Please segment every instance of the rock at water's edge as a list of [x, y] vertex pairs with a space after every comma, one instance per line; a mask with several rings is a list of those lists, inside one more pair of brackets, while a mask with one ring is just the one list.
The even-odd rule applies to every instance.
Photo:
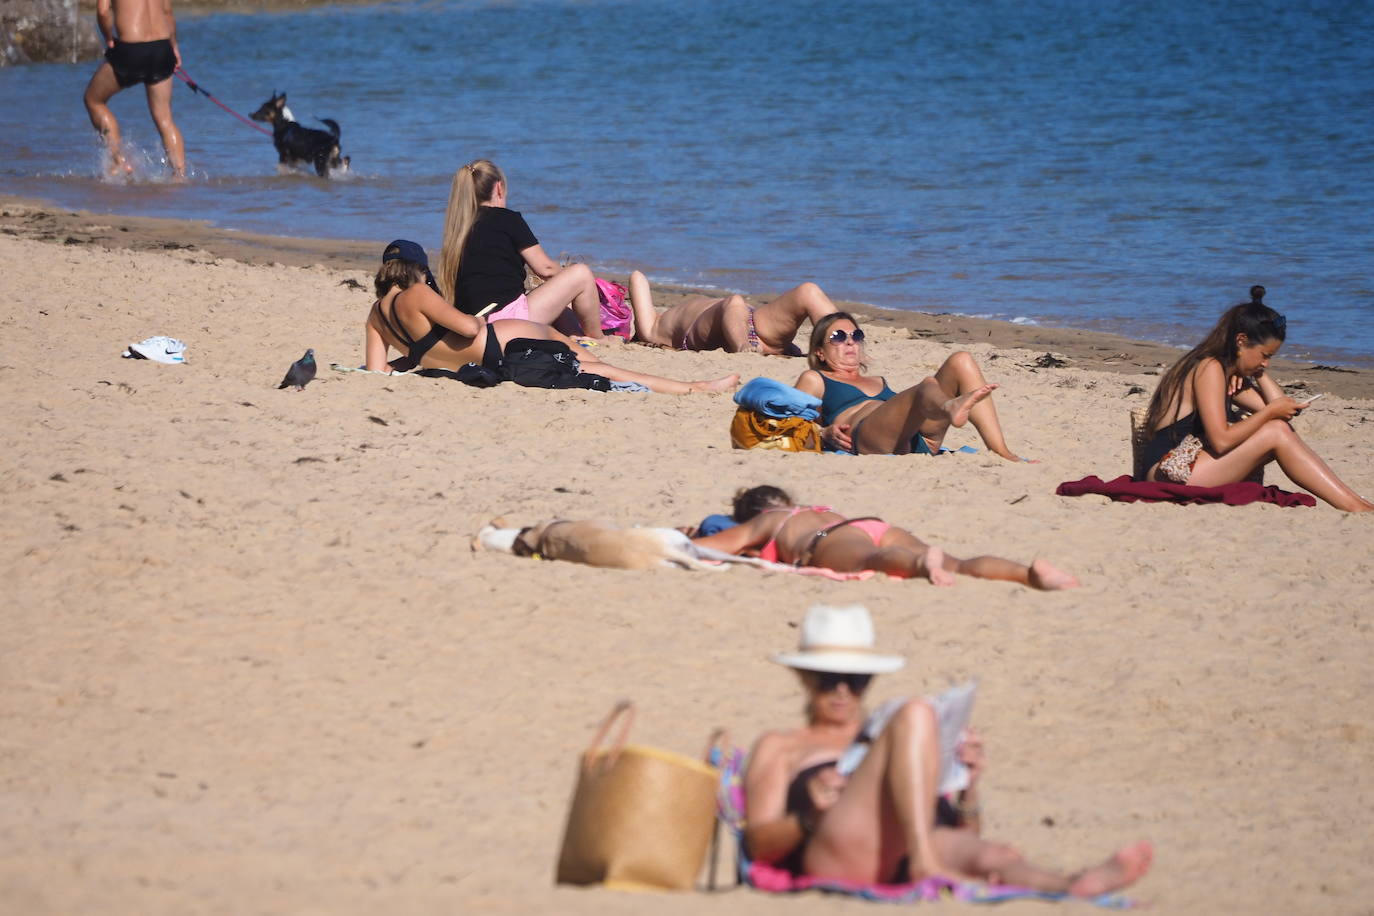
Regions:
[[0, 5], [0, 66], [46, 62], [74, 62], [96, 59], [102, 52], [102, 45], [93, 16], [78, 10], [77, 0], [5, 0]]

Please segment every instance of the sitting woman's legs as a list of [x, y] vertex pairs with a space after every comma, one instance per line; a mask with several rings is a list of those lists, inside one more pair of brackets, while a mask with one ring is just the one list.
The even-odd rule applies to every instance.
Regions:
[[571, 307], [582, 335], [598, 339], [604, 336], [601, 326], [600, 302], [593, 272], [584, 264], [570, 264], [527, 294], [531, 319], [552, 326], [559, 322], [567, 309]]
[[971, 412], [979, 402], [987, 398], [997, 386], [989, 385], [952, 397], [935, 377], [928, 377], [915, 386], [904, 390], [888, 401], [879, 403], [860, 419], [854, 441], [855, 451], [860, 454], [906, 454], [911, 452], [910, 439], [920, 430], [936, 449], [949, 426], [962, 427], [970, 418]]
[[1198, 486], [1215, 486], [1244, 480], [1257, 466], [1275, 458], [1286, 475], [1297, 484], [1342, 511], [1370, 511], [1374, 506], [1346, 485], [1285, 421], [1275, 419], [1265, 424], [1251, 436], [1224, 455], [1215, 458], [1205, 451], [1199, 453], [1187, 483]]
[[[865, 882], [888, 881], [909, 876], [913, 881], [932, 876], [955, 877], [959, 875], [1081, 896], [1094, 896], [1116, 890], [1135, 881], [1148, 870], [1153, 852], [1147, 842], [1124, 848], [1100, 864], [1073, 875], [1056, 872], [1027, 863], [1014, 848], [982, 839], [971, 832], [933, 826], [939, 771], [938, 727], [933, 710], [924, 701], [909, 701], [894, 714], [844, 788], [834, 805], [824, 813], [806, 850], [804, 865], [807, 874]], [[901, 859], [907, 858], [907, 876], [895, 874]]]
[[[980, 368], [972, 355], [965, 351], [959, 351], [948, 357], [936, 372], [934, 377], [950, 399], [982, 388], [988, 384]], [[969, 418], [990, 450], [1001, 457], [1015, 461], [1020, 459], [1007, 446], [994, 403], [990, 397], [979, 401], [970, 412]], [[930, 432], [922, 431], [935, 451], [943, 439], [944, 429], [936, 431], [933, 426]]]

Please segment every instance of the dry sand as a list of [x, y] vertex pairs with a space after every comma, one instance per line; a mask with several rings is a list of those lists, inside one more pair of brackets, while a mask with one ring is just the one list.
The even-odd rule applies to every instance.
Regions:
[[[695, 754], [712, 727], [725, 724], [741, 742], [799, 716], [796, 682], [765, 656], [793, 645], [802, 611], [813, 602], [863, 602], [874, 612], [882, 645], [912, 657], [908, 672], [877, 680], [872, 698], [937, 689], [957, 677], [982, 678], [977, 720], [989, 744], [985, 828], [1051, 865], [1079, 865], [1143, 836], [1157, 843], [1156, 867], [1134, 893], [1166, 913], [1368, 912], [1374, 797], [1370, 607], [1374, 521], [1331, 510], [1130, 505], [1054, 496], [1057, 482], [1127, 470], [1127, 412], [1155, 380], [1134, 366], [1034, 368], [1043, 350], [963, 340], [988, 369], [1012, 446], [1044, 463], [1013, 466], [985, 454], [930, 460], [731, 451], [729, 398], [471, 389], [453, 382], [329, 372], [329, 362], [359, 363], [368, 294], [340, 283], [367, 280], [373, 253], [360, 247], [330, 259], [258, 239], [278, 265], [231, 260], [204, 226], [147, 221], [141, 237], [124, 220], [7, 204], [0, 222], [0, 288], [5, 295], [0, 376], [11, 395], [2, 446], [4, 615], [0, 704], [0, 910], [16, 913], [466, 912], [873, 913], [872, 905], [823, 897], [773, 898], [747, 890], [651, 897], [552, 886], [552, 871], [579, 749], [617, 698], [639, 703], [638, 739]], [[1083, 589], [1055, 595], [967, 579], [947, 591], [912, 582], [837, 583], [753, 572], [608, 571], [469, 551], [469, 537], [488, 518], [600, 517], [624, 524], [687, 524], [723, 507], [734, 488], [766, 481], [857, 515], [879, 513], [960, 554], [1045, 555], [1083, 579]], [[1374, 492], [1373, 403], [1342, 374], [1307, 378], [1331, 393], [1300, 419], [1299, 430], [1357, 490]], [[734, 372], [794, 381], [801, 361], [623, 346], [610, 359], [664, 375], [699, 378]], [[955, 345], [873, 321], [873, 367], [900, 388], [930, 371]], [[159, 332], [190, 344], [184, 367], [119, 359], [124, 345]], [[274, 387], [307, 345], [316, 348], [322, 372], [302, 394]], [[1021, 903], [998, 912], [1045, 913], [1047, 904]]]

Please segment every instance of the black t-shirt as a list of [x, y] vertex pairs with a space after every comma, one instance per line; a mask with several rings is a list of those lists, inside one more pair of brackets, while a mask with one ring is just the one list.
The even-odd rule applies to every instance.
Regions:
[[483, 205], [465, 243], [455, 286], [458, 309], [469, 314], [476, 314], [493, 302], [502, 307], [524, 293], [525, 262], [519, 253], [539, 243], [518, 211]]

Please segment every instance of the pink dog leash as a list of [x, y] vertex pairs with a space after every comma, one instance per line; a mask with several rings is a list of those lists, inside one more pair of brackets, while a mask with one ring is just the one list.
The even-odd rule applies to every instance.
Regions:
[[268, 136], [272, 136], [272, 132], [264, 128], [228, 107], [191, 79], [184, 69], [179, 66], [174, 70], [175, 74], [185, 82], [192, 91], [202, 94], [212, 102], [250, 127]]

